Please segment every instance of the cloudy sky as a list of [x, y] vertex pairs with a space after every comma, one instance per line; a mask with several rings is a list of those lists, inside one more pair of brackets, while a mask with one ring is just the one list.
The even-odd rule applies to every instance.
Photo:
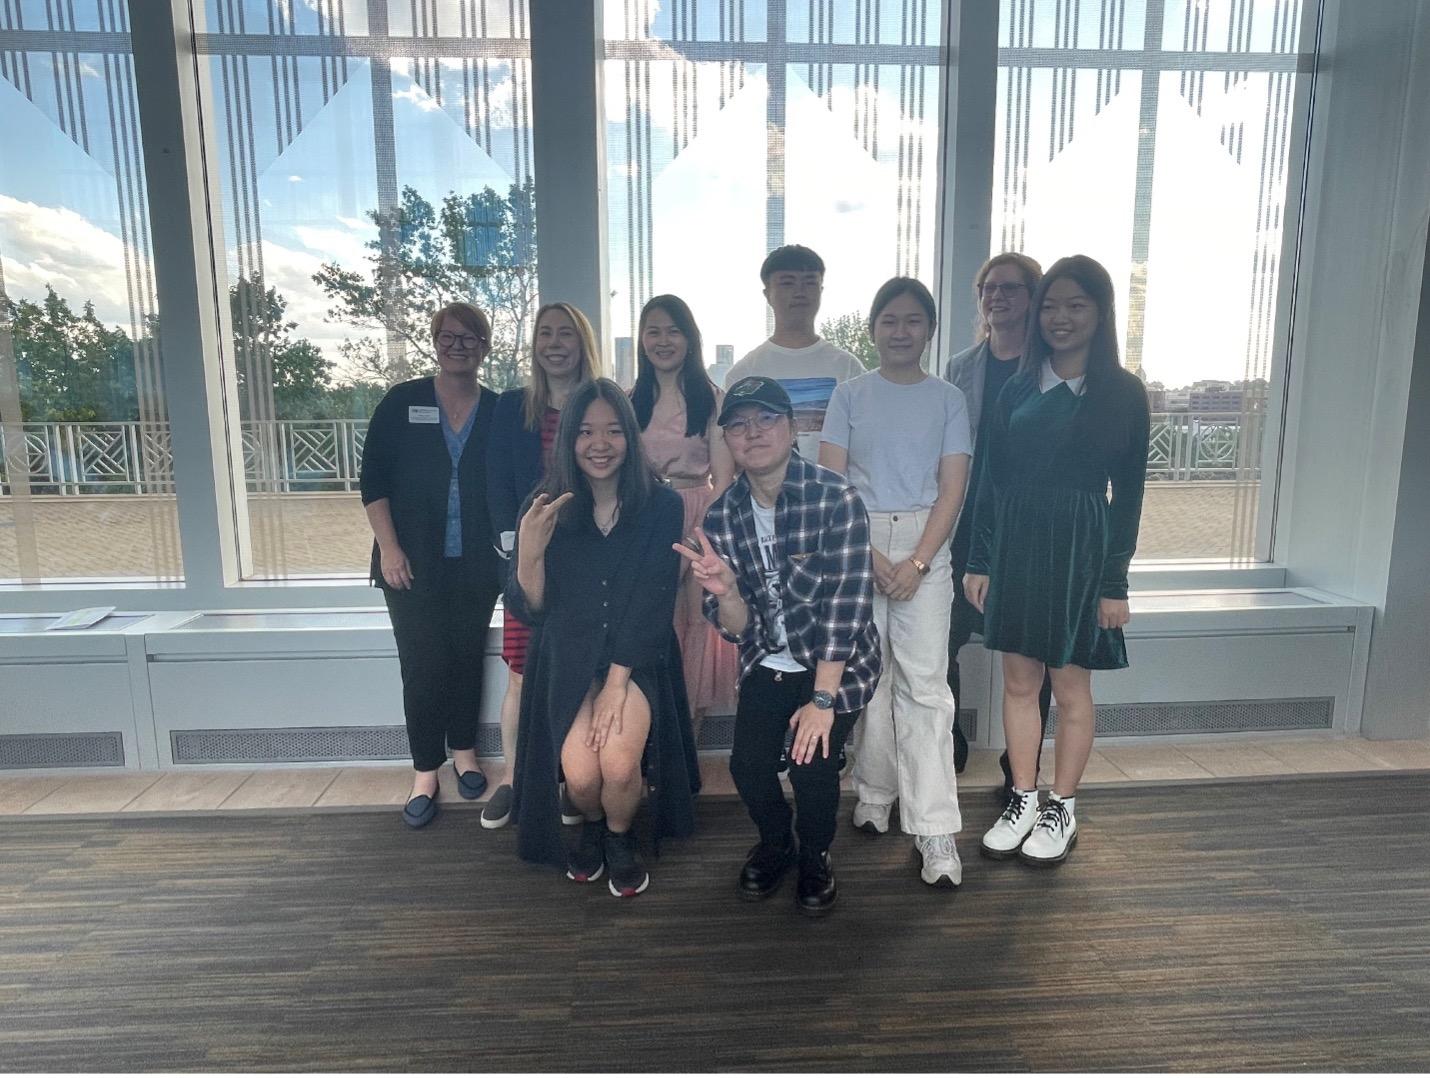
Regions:
[[[1149, 378], [1177, 386], [1201, 378], [1241, 378], [1246, 368], [1257, 244], [1279, 251], [1276, 233], [1257, 235], [1261, 131], [1267, 113], [1268, 75], [1234, 82], [1210, 76], [1200, 112], [1179, 93], [1178, 75], [1161, 77], [1144, 361]], [[756, 270], [765, 250], [767, 72], [762, 65], [746, 65], [743, 87], [720, 106], [716, 65], [693, 65], [673, 55], [651, 67], [653, 290], [684, 295], [702, 323], [708, 346], [731, 344], [737, 357], [764, 337], [766, 319]], [[48, 283], [75, 304], [91, 299], [104, 320], [127, 327], [139, 254], [123, 242], [101, 61], [89, 57], [83, 72], [91, 153], [60, 131], [49, 54], [30, 56], [35, 102], [0, 78], [6, 149], [0, 153], [0, 251], [6, 288], [13, 297], [39, 297]], [[807, 85], [802, 65], [788, 67], [786, 158], [786, 240], [816, 246], [829, 265], [823, 314], [863, 311], [878, 284], [895, 272], [899, 186], [895, 157], [900, 133], [923, 136], [925, 166], [913, 194], [922, 205], [920, 275], [931, 281], [936, 207], [937, 75], [928, 77], [923, 121], [902, 118], [894, 69], [876, 92], [836, 86], [832, 108]], [[322, 107], [318, 65], [305, 60], [298, 71], [305, 103], [303, 131], [280, 151], [267, 60], [251, 67], [263, 89], [254, 94], [262, 259], [267, 280], [284, 294], [301, 333], [330, 351], [354, 330], [327, 321], [328, 305], [310, 279], [325, 260], [360, 269], [373, 230], [365, 215], [376, 203], [371, 81], [365, 61], [349, 60], [347, 83]], [[1094, 73], [1082, 72], [1072, 142], [1050, 153], [1051, 72], [1033, 74], [1026, 206], [1004, 204], [1005, 109], [999, 112], [993, 231], [996, 245], [1006, 213], [1023, 215], [1027, 251], [1046, 263], [1078, 251], [1103, 260], [1117, 282], [1124, 329], [1130, 256], [1140, 76], [1124, 74], [1120, 93], [1098, 111], [1093, 100]], [[412, 80], [406, 62], [394, 62], [393, 95], [399, 184], [414, 186], [435, 203], [448, 192], [507, 187], [514, 173], [512, 80], [508, 65], [492, 66], [490, 118], [496, 142], [490, 157], [462, 129], [462, 69], [446, 65], [442, 105]], [[606, 81], [613, 331], [628, 333], [630, 290], [627, 255], [624, 64], [610, 62]], [[676, 157], [669, 150], [677, 118], [671, 78], [696, 71], [699, 133]], [[851, 117], [866, 107], [879, 117], [881, 154], [876, 160], [855, 137]], [[1240, 161], [1221, 143], [1224, 129], [1244, 122], [1246, 147]], [[607, 0], [608, 36], [629, 31], [621, 3]], [[219, 191], [226, 237], [237, 234], [231, 191]], [[361, 4], [350, 4], [349, 32], [365, 30]], [[668, 32], [668, 17], [650, 3], [656, 37]], [[214, 116], [226, 105], [215, 67]], [[313, 18], [313, 0], [300, 0], [300, 20]], [[402, 4], [396, 4], [393, 32], [403, 33]], [[227, 164], [226, 131], [215, 131]]]

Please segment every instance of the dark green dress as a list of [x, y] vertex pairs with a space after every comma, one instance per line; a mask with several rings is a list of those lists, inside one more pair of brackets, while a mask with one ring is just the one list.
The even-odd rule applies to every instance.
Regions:
[[993, 407], [987, 447], [980, 447], [980, 477], [968, 571], [990, 576], [984, 619], [984, 645], [991, 650], [1019, 653], [1058, 668], [1070, 664], [1090, 669], [1119, 669], [1129, 665], [1123, 631], [1098, 628], [1099, 600], [1127, 597], [1127, 570], [1136, 546], [1144, 490], [1150, 416], [1145, 389], [1136, 377], [1120, 368], [1079, 395], [1063, 382], [1043, 393], [1039, 370], [1020, 373], [1007, 383]]

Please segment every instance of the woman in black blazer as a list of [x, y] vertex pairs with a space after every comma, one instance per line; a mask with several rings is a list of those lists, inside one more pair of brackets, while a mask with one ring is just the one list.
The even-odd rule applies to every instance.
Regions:
[[[591, 323], [578, 308], [560, 301], [543, 304], [537, 311], [533, 330], [530, 376], [525, 386], [504, 392], [496, 403], [492, 426], [491, 449], [487, 462], [487, 487], [494, 543], [502, 558], [509, 558], [517, 533], [519, 508], [546, 474], [562, 409], [576, 388], [601, 375], [602, 364]], [[530, 629], [508, 609], [504, 609], [502, 656], [507, 665], [507, 688], [501, 707], [503, 753], [510, 777], [516, 775], [521, 691]], [[495, 789], [480, 815], [483, 828], [505, 827], [513, 815], [513, 787], [510, 779]], [[567, 822], [579, 822], [579, 813], [563, 801]]]
[[481, 309], [466, 303], [451, 303], [433, 314], [431, 330], [439, 367], [437, 375], [394, 385], [373, 412], [363, 450], [360, 484], [362, 500], [375, 537], [371, 566], [371, 583], [382, 588], [396, 639], [402, 675], [406, 725], [416, 775], [402, 818], [411, 827], [425, 826], [437, 813], [438, 773], [450, 747], [460, 795], [468, 799], [480, 798], [488, 782], [478, 766], [475, 748], [487, 635], [501, 585], [500, 560], [490, 542], [491, 527], [487, 501], [486, 456], [497, 395], [478, 382], [478, 373], [490, 350], [491, 326]]

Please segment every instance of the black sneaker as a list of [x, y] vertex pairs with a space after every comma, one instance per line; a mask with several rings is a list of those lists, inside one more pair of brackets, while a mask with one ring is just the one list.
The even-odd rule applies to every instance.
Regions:
[[1004, 806], [1013, 795], [1014, 788], [1010, 760], [1006, 750], [999, 756], [999, 763], [1003, 776], [1003, 784], [998, 793], [999, 804]]
[[644, 891], [649, 886], [650, 878], [641, 858], [636, 837], [631, 830], [621, 833], [606, 831], [604, 840], [605, 860], [609, 869], [608, 886], [612, 894], [617, 897], [632, 897]]
[[827, 850], [816, 852], [802, 850], [799, 859], [798, 881], [796, 891], [796, 905], [800, 912], [809, 916], [823, 916], [831, 911], [837, 896], [837, 888], [831, 859]]
[[493, 791], [482, 811], [480, 819], [481, 826], [486, 829], [496, 829], [506, 826], [511, 817], [513, 802], [513, 790], [511, 784], [502, 784]]
[[778, 888], [785, 874], [796, 861], [796, 849], [793, 836], [787, 834], [782, 845], [760, 841], [750, 851], [740, 873], [737, 888], [739, 895], [746, 900], [753, 901], [765, 899]]
[[954, 740], [954, 750], [955, 774], [962, 774], [965, 770], [969, 753], [969, 745], [965, 736], [956, 717], [952, 727], [952, 733]]
[[582, 883], [595, 881], [601, 877], [606, 867], [606, 859], [604, 851], [604, 841], [606, 833], [606, 823], [604, 818], [598, 821], [583, 821], [577, 845], [569, 852], [567, 875], [569, 879]]
[[561, 817], [563, 826], [574, 826], [582, 823], [584, 816], [581, 810], [577, 808], [571, 800], [565, 783], [560, 783], [559, 800]]

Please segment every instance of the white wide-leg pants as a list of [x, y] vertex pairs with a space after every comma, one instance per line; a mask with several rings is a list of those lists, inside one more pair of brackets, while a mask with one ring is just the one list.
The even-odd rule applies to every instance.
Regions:
[[[953, 734], [955, 700], [946, 680], [949, 621], [953, 590], [948, 544], [940, 549], [913, 599], [894, 602], [875, 590], [872, 612], [882, 640], [883, 673], [876, 693], [857, 724], [853, 738], [853, 785], [860, 801], [875, 804], [899, 803], [899, 824], [905, 833], [916, 835], [954, 834], [962, 829], [957, 796]], [[929, 517], [928, 511], [870, 512], [871, 545], [895, 564], [914, 552]]]

